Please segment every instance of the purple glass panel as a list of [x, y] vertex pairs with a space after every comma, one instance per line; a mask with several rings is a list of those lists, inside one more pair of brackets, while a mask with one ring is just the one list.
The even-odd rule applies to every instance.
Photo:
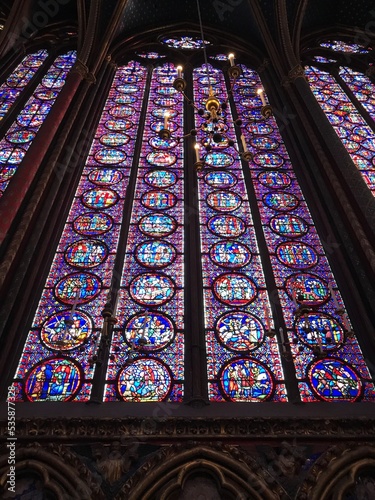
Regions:
[[[128, 183], [137, 131], [145, 86], [146, 70], [137, 63], [132, 62], [117, 71], [97, 129], [95, 137], [78, 186], [72, 206], [33, 321], [15, 377], [15, 385], [21, 382], [24, 388], [19, 393], [18, 400], [43, 401], [87, 401], [90, 395], [95, 365], [91, 360], [96, 353], [101, 335], [102, 319], [101, 312], [104, 307], [111, 281], [113, 265], [118, 243], [120, 226], [122, 220], [125, 194]], [[126, 78], [136, 73], [140, 79], [136, 100], [132, 104], [132, 118], [135, 124], [128, 133], [130, 138], [112, 145], [113, 150], [123, 154], [121, 163], [103, 142], [101, 137], [111, 131], [110, 112], [121, 93], [116, 89]], [[58, 59], [60, 67], [68, 65], [68, 59]], [[55, 76], [48, 79], [50, 86], [55, 80]], [[115, 137], [124, 133], [119, 131]]]

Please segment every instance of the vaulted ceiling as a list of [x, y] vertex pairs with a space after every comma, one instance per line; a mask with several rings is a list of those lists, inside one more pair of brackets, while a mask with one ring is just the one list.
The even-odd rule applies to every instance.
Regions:
[[[375, 6], [373, 0], [261, 0], [199, 0], [205, 34], [211, 33], [218, 45], [236, 42], [240, 45], [253, 47], [262, 52], [265, 48], [265, 33], [272, 37], [276, 44], [280, 42], [280, 20], [283, 15], [288, 21], [288, 28], [292, 38], [303, 41], [317, 33], [337, 31], [355, 37], [357, 32], [364, 31], [373, 39], [373, 26], [375, 22]], [[120, 13], [114, 38], [114, 44], [124, 41], [131, 43], [142, 35], [147, 35], [149, 43], [157, 43], [159, 34], [174, 31], [187, 32], [199, 32], [197, 0], [47, 0], [0, 0], [0, 20], [2, 24], [16, 14], [23, 25], [34, 24], [35, 31], [66, 23], [70, 26], [75, 26], [84, 33], [91, 29], [95, 31], [95, 37], [98, 44], [109, 28], [115, 12]], [[99, 20], [90, 25], [91, 14], [95, 9], [99, 14]], [[38, 28], [36, 20], [45, 15], [48, 21]]]

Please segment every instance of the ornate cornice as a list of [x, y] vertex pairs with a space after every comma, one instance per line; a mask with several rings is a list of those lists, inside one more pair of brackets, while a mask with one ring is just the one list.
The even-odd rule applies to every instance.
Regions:
[[[313, 440], [328, 439], [332, 441], [342, 440], [375, 441], [375, 418], [351, 419], [326, 419], [318, 418], [314, 419], [300, 418], [292, 419], [268, 418], [137, 418], [52, 418], [22, 419], [17, 421], [16, 428], [16, 434], [18, 441], [51, 440], [55, 442], [67, 442], [102, 440], [114, 440], [127, 437], [152, 441], [162, 439], [166, 441], [200, 439], [221, 439], [225, 440], [238, 439], [265, 440], [286, 439], [295, 437]], [[2, 436], [6, 439], [7, 423], [1, 422], [0, 427]]]

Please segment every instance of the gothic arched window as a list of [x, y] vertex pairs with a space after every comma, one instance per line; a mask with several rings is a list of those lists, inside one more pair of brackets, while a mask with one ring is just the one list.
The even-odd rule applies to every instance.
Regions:
[[[305, 402], [374, 400], [373, 385], [322, 245], [274, 118], [267, 115], [267, 103], [258, 74], [242, 64], [240, 77], [231, 83], [223, 70], [227, 64], [222, 55], [215, 55], [210, 62], [184, 71], [155, 52], [145, 53], [117, 69], [28, 337], [13, 381], [20, 401], [84, 401], [93, 400], [137, 402], [172, 401], [201, 397], [214, 401], [277, 402], [299, 399]], [[197, 40], [182, 36], [177, 47], [193, 51]], [[186, 97], [176, 90], [175, 80], [184, 77], [187, 84]], [[214, 107], [220, 101], [218, 116], [208, 104], [210, 97]], [[194, 155], [194, 136], [198, 146]], [[143, 61], [154, 62], [146, 68]]]
[[322, 42], [320, 48], [313, 50], [315, 54], [319, 51], [320, 55], [310, 55], [310, 50], [307, 56], [309, 64], [306, 68], [306, 75], [313, 93], [358, 169], [370, 190], [375, 196], [375, 165], [374, 161], [375, 151], [375, 100], [374, 96], [375, 86], [371, 79], [364, 72], [372, 51], [368, 48], [355, 44], [338, 41]]
[[[54, 103], [76, 58], [76, 51], [70, 51], [55, 57], [48, 69], [40, 68], [45, 71], [40, 82], [33, 91], [16, 118], [0, 141], [0, 196], [3, 194], [21, 162]], [[1, 87], [2, 104], [0, 117], [5, 121], [7, 113], [12, 113], [12, 104], [15, 104], [21, 93], [46, 59], [48, 55], [47, 50], [42, 50], [36, 53], [26, 56], [16, 69], [7, 79]]]

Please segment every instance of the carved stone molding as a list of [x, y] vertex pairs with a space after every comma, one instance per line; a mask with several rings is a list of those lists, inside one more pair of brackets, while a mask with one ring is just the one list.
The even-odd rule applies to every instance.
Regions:
[[185, 444], [165, 447], [145, 462], [129, 480], [123, 486], [117, 500], [123, 499], [136, 500], [140, 498], [147, 500], [158, 498], [162, 500], [170, 498], [180, 498], [185, 481], [194, 474], [205, 473], [213, 478], [223, 496], [221, 498], [235, 499], [246, 498], [257, 498], [267, 500], [282, 498], [284, 491], [278, 482], [255, 460], [243, 450], [234, 446], [229, 446], [219, 442], [201, 444], [196, 442], [183, 443]]
[[[343, 498], [348, 489], [352, 487], [356, 488], [356, 480], [361, 470], [371, 470], [371, 490], [374, 486], [373, 476], [375, 471], [375, 448], [374, 444], [364, 444], [360, 445], [345, 443], [332, 447], [319, 458], [312, 467], [308, 476], [300, 488], [298, 494], [298, 499], [305, 500], [318, 500], [328, 498]], [[359, 495], [354, 498], [371, 498], [372, 496], [363, 496]]]
[[[57, 498], [70, 498], [79, 500], [104, 499], [104, 496], [98, 484], [89, 470], [76, 454], [71, 451], [65, 446], [53, 443], [46, 443], [42, 444], [35, 442], [25, 446], [17, 446], [16, 451], [16, 476], [23, 472], [27, 475], [33, 475], [38, 477], [42, 483], [45, 489], [55, 494]], [[0, 490], [7, 491], [7, 474], [9, 471], [9, 465], [8, 461], [9, 453], [7, 449], [3, 447], [0, 457]]]
[[[375, 441], [375, 419], [368, 418], [358, 419], [347, 419], [297, 418], [293, 419], [271, 418], [161, 418], [158, 417], [140, 418], [130, 417], [128, 418], [45, 418], [23, 419], [17, 420], [16, 433], [18, 440], [24, 442], [37, 440], [70, 441], [118, 440], [124, 437], [152, 440], [161, 438], [165, 440], [186, 439], [223, 439], [228, 440], [240, 438], [265, 440], [284, 439], [295, 437], [318, 440], [324, 438], [333, 441], [345, 439], [360, 441]], [[6, 436], [7, 422], [0, 422], [1, 436]]]

